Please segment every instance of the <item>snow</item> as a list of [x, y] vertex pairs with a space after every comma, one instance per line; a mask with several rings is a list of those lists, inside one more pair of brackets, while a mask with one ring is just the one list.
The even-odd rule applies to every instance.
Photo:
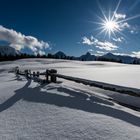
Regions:
[[[99, 81], [127, 87], [135, 88], [139, 89], [140, 85], [140, 77], [139, 79], [140, 71], [140, 65], [132, 65], [116, 63], [107, 62], [91, 61], [87, 62], [59, 60], [48, 59], [47, 61], [44, 59], [33, 59], [35, 60], [29, 59], [27, 64], [26, 60], [20, 60], [15, 63], [16, 64], [25, 69], [27, 68], [31, 68], [33, 70], [37, 69], [38, 70], [44, 70], [48, 68], [55, 68], [57, 69], [59, 74], [63, 74], [69, 76], [73, 76], [90, 80]], [[22, 65], [21, 63], [22, 61]]]
[[84, 78], [92, 80], [102, 81], [134, 88], [139, 88], [139, 84], [140, 66], [128, 65], [105, 62], [84, 62], [60, 60], [44, 59], [26, 59], [10, 62], [4, 62], [0, 63], [0, 135], [0, 139], [5, 140], [32, 140], [61, 139], [59, 140], [68, 139], [92, 139], [102, 139], [104, 140], [109, 139], [118, 140], [122, 139], [124, 140], [131, 139], [135, 140], [140, 138], [140, 113], [131, 109], [118, 104], [113, 101], [107, 100], [108, 97], [118, 101], [123, 102], [140, 107], [140, 101], [139, 97], [134, 97], [115, 92], [105, 90], [80, 84], [62, 79], [58, 79], [59, 83], [52, 83], [44, 85], [40, 85], [32, 80], [27, 79], [21, 76], [17, 76], [13, 73], [9, 73], [9, 71], [16, 66], [20, 66], [23, 69], [29, 68], [36, 71], [38, 70], [43, 71], [48, 68], [56, 68], [60, 74], [66, 74], [66, 75]]
[[20, 52], [16, 50], [14, 50], [16, 49], [9, 46], [0, 46], [0, 53], [3, 57], [6, 53], [7, 57], [9, 55], [14, 55], [15, 57], [16, 54], [20, 54]]

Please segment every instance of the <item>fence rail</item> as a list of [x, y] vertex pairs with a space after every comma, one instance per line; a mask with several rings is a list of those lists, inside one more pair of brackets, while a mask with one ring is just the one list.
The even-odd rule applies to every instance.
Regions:
[[[28, 78], [35, 78], [38, 82], [43, 83], [53, 82], [55, 83], [57, 82], [57, 78], [61, 78], [72, 81], [79, 83], [83, 83], [82, 84], [96, 87], [101, 88], [107, 90], [118, 92], [125, 94], [129, 94], [128, 95], [140, 97], [140, 89], [138, 89], [126, 87], [110, 84], [101, 82], [88, 80], [80, 78], [72, 77], [73, 76], [68, 76], [60, 74], [57, 73], [57, 70], [53, 69], [48, 69], [44, 72], [42, 72], [42, 73], [38, 71], [36, 72], [31, 72], [31, 70], [26, 70], [22, 71], [18, 69], [20, 68], [18, 67], [15, 68], [15, 73], [21, 75], [26, 76]], [[44, 78], [40, 78], [40, 76], [44, 76]]]

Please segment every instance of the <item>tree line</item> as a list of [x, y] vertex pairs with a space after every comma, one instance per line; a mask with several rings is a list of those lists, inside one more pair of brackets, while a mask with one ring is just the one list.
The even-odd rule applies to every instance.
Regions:
[[[83, 58], [71, 56], [65, 56], [67, 55], [60, 56], [53, 54], [49, 53], [46, 55], [42, 55], [38, 54], [36, 55], [23, 53], [14, 55], [8, 55], [4, 54], [3, 56], [0, 52], [0, 62], [3, 61], [11, 61], [20, 59], [33, 58], [45, 58], [60, 59], [73, 60], [88, 61], [83, 59]], [[120, 58], [119, 60], [117, 59], [116, 59], [101, 57], [96, 57], [94, 61], [103, 61], [114, 62], [123, 63], [123, 62]], [[140, 60], [138, 58], [134, 58], [134, 60], [129, 64], [140, 64]]]
[[33, 58], [49, 58], [60, 59], [64, 59], [73, 60], [74, 57], [72, 56], [60, 56], [54, 55], [50, 53], [49, 53], [46, 55], [42, 55], [38, 54], [36, 55], [32, 54], [28, 54], [24, 53], [13, 55], [8, 55], [4, 54], [3, 56], [0, 52], [0, 61], [11, 61], [20, 59]]

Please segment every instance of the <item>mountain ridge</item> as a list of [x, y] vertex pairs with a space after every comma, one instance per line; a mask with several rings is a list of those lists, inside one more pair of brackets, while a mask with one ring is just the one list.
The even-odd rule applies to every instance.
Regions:
[[[73, 60], [88, 61], [105, 61], [118, 62], [128, 64], [140, 64], [140, 58], [128, 56], [126, 55], [116, 55], [112, 53], [109, 53], [111, 52], [105, 54], [101, 56], [92, 55], [90, 52], [86, 52], [88, 53], [82, 55], [78, 57], [71, 56], [67, 56], [64, 52], [63, 55], [65, 55], [65, 58], [69, 57], [73, 58]], [[63, 59], [65, 59], [60, 56], [58, 57]], [[54, 58], [56, 58], [55, 55], [54, 53]], [[56, 53], [57, 55], [59, 54], [57, 53]]]
[[[110, 52], [105, 54], [101, 56], [93, 55], [89, 52], [78, 57], [73, 56], [69, 56], [64, 53], [65, 52], [59, 51], [54, 54], [49, 55], [51, 54], [49, 54], [44, 56], [44, 58], [48, 58], [65, 59], [73, 60], [86, 61], [105, 61], [116, 62], [128, 64], [140, 64], [140, 58], [124, 55], [116, 55]], [[0, 56], [4, 57], [5, 55], [8, 56], [14, 56], [18, 55], [19, 56], [23, 54], [19, 51], [9, 46], [0, 46]], [[37, 56], [31, 55], [31, 57], [39, 57]], [[27, 55], [28, 57], [27, 53], [25, 56]]]

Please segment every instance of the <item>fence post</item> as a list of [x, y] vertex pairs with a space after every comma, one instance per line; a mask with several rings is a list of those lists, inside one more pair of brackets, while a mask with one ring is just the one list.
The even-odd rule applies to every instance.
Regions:
[[53, 69], [50, 70], [51, 82], [57, 83], [56, 82], [57, 78], [56, 80], [56, 75], [54, 74], [57, 74], [57, 70]]
[[31, 70], [28, 70], [28, 78], [31, 78]]
[[46, 82], [50, 81], [49, 80], [49, 71], [50, 70], [46, 69], [45, 78], [46, 76]]
[[30, 77], [31, 79], [31, 70], [28, 71]]
[[36, 72], [33, 72], [33, 76], [34, 78], [36, 74], [34, 73]]
[[23, 71], [25, 72], [25, 75], [28, 79], [29, 77], [28, 73], [29, 74], [28, 70]]
[[37, 71], [37, 77], [39, 77], [40, 73], [41, 72]]
[[18, 65], [15, 69], [15, 73], [18, 74], [19, 74], [19, 69]]

